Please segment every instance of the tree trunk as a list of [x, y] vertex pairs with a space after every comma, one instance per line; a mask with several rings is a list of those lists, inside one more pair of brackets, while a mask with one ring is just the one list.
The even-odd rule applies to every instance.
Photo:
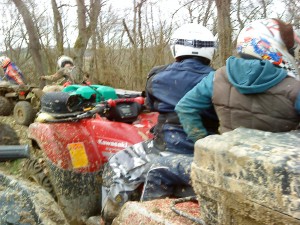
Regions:
[[215, 0], [217, 8], [217, 14], [218, 22], [217, 26], [218, 28], [219, 48], [218, 50], [219, 54], [220, 65], [225, 65], [227, 57], [228, 58], [231, 54], [232, 56], [232, 36], [231, 38], [232, 31], [232, 27], [230, 17], [230, 10], [231, 0]]
[[64, 40], [63, 36], [64, 30], [62, 29], [64, 29], [60, 13], [57, 6], [56, 0], [51, 0], [53, 14], [54, 20], [54, 27], [53, 27], [55, 39], [56, 41], [57, 50], [60, 56], [64, 54], [64, 48], [63, 43], [64, 45]]
[[96, 28], [97, 24], [97, 20], [101, 10], [102, 2], [101, 0], [91, 0], [90, 3], [89, 24], [88, 27], [86, 23], [87, 19], [87, 11], [88, 11], [85, 5], [84, 6], [85, 1], [80, 0], [76, 0], [78, 9], [77, 8], [78, 26], [78, 30], [79, 30], [77, 38], [75, 42], [74, 49], [76, 55], [75, 60], [78, 67], [82, 68], [83, 62], [83, 58], [88, 42]]
[[[42, 61], [42, 56], [40, 50], [41, 50], [41, 46], [39, 40], [39, 35], [36, 27], [32, 19], [33, 18], [30, 13], [24, 2], [20, 0], [13, 0], [13, 1], [22, 17], [24, 21], [25, 26], [27, 30], [27, 33], [29, 37], [29, 48], [33, 59], [34, 65], [38, 74], [43, 75], [44, 73], [44, 69]], [[43, 81], [39, 83], [41, 88], [45, 85], [45, 81]]]

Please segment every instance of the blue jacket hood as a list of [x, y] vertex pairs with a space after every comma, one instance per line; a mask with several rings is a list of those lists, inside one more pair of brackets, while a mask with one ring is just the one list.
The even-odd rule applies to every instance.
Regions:
[[229, 81], [239, 92], [243, 94], [247, 94], [260, 93], [265, 91], [274, 86], [283, 80], [287, 75], [287, 71], [282, 68], [277, 67], [270, 62], [266, 60], [253, 59], [249, 59], [237, 58], [232, 56], [227, 59], [226, 64], [226, 70], [228, 77]]

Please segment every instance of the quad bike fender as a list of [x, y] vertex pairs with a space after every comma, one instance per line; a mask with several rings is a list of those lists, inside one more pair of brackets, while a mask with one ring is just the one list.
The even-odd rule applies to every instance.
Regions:
[[[103, 158], [101, 153], [98, 153], [96, 145], [92, 135], [90, 135], [88, 129], [84, 125], [81, 120], [80, 122], [64, 123], [42, 123], [36, 122], [30, 125], [28, 131], [28, 136], [32, 141], [36, 142], [39, 147], [43, 153], [47, 160], [49, 160], [57, 167], [66, 170], [80, 170], [77, 172], [91, 172], [99, 169], [102, 163]], [[96, 154], [97, 161], [95, 162], [91, 159], [90, 164], [88, 156], [92, 154]], [[74, 158], [72, 162], [72, 157]]]
[[150, 128], [156, 124], [157, 116], [156, 112], [148, 115], [141, 114], [136, 123], [132, 124], [110, 121], [98, 116], [92, 119], [84, 119], [77, 122], [59, 123], [43, 123], [35, 122], [29, 126], [28, 135], [29, 138], [36, 142], [47, 158], [55, 164], [59, 168], [81, 172], [94, 172], [99, 170], [107, 162], [108, 158], [117, 152], [129, 146], [146, 140], [152, 137], [152, 134], [149, 132]]

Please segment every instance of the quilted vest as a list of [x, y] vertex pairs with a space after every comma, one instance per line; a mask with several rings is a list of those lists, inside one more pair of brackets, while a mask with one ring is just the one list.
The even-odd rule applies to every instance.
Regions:
[[284, 132], [297, 129], [300, 121], [300, 117], [297, 113], [294, 107], [295, 101], [299, 91], [300, 91], [300, 82], [291, 77], [286, 77], [283, 81], [262, 93], [256, 94], [241, 94], [228, 80], [226, 68], [222, 66], [215, 74], [214, 82], [213, 101], [217, 115], [218, 115], [220, 122], [219, 132], [222, 133], [232, 130], [238, 127], [242, 127], [255, 129], [272, 132]]

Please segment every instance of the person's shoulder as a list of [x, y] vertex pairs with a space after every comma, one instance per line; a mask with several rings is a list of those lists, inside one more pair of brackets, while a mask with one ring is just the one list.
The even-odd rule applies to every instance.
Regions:
[[167, 65], [159, 65], [155, 66], [151, 69], [149, 73], [153, 72], [154, 71], [159, 71], [164, 69], [168, 67], [170, 64], [165, 64]]
[[149, 79], [149, 78], [158, 73], [166, 69], [170, 64], [165, 64], [167, 65], [161, 65], [153, 67], [148, 74], [147, 78]]
[[65, 67], [60, 69], [56, 72], [59, 73], [65, 73], [63, 74], [70, 73], [71, 72], [73, 67]]
[[227, 68], [226, 66], [222, 66], [220, 67], [214, 71], [212, 71], [208, 74], [213, 77], [214, 80], [215, 78], [220, 76], [225, 77], [227, 76]]

